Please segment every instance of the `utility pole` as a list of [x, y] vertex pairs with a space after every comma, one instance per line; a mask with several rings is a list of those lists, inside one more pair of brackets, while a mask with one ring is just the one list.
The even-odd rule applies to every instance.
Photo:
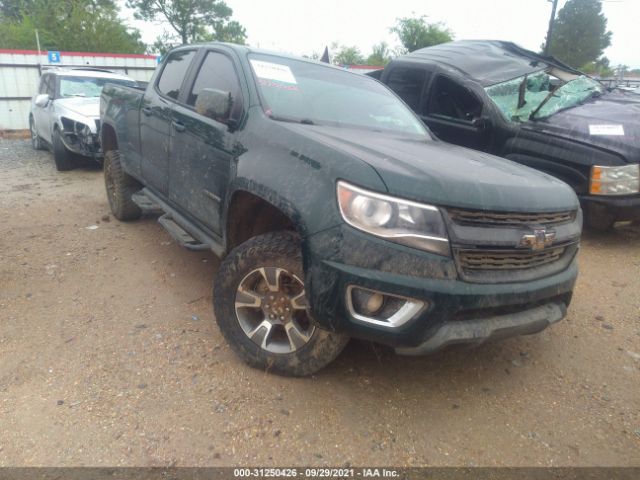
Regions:
[[552, 37], [553, 31], [553, 27], [557, 8], [558, 0], [546, 0], [552, 3], [552, 10], [548, 28], [544, 51], [544, 55], [548, 55]]
[[41, 67], [41, 48], [39, 38], [38, 30], [36, 28], [35, 31], [36, 41], [38, 53], [38, 58], [37, 62], [39, 74], [41, 75], [42, 68]]

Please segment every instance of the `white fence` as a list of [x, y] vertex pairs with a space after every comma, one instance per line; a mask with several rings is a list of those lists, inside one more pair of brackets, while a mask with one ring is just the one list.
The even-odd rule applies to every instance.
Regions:
[[157, 64], [156, 57], [151, 55], [68, 52], [58, 52], [58, 57], [54, 54], [52, 58], [59, 61], [51, 64], [48, 52], [42, 52], [39, 56], [37, 51], [0, 49], [0, 130], [28, 129], [28, 118], [31, 98], [37, 91], [40, 75], [43, 69], [49, 66], [67, 67], [72, 66], [88, 66], [108, 69], [118, 73], [123, 73], [137, 80], [146, 81], [150, 79]]

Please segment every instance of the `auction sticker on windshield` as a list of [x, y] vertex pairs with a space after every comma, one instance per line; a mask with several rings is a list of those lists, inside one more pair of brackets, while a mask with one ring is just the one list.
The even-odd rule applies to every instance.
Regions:
[[597, 135], [620, 136], [625, 136], [623, 125], [589, 125], [589, 131], [590, 135]]
[[250, 62], [256, 74], [259, 78], [277, 81], [292, 84], [297, 84], [296, 80], [290, 68], [286, 65], [251, 59]]

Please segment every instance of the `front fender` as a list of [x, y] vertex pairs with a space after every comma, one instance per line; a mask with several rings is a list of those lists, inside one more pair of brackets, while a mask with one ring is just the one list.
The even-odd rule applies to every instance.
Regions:
[[333, 227], [342, 223], [337, 203], [336, 182], [342, 179], [378, 191], [386, 191], [386, 187], [377, 173], [371, 166], [361, 160], [288, 129], [285, 124], [264, 117], [261, 108], [250, 109], [246, 125], [238, 138], [240, 154], [234, 158], [230, 174], [231, 181], [226, 196], [225, 217], [228, 213], [229, 201], [236, 190], [244, 190], [260, 197], [280, 210], [292, 220], [302, 237]]

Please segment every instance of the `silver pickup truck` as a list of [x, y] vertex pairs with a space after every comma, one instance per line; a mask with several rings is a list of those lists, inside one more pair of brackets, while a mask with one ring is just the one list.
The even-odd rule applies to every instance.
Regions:
[[73, 154], [91, 158], [99, 162], [102, 162], [102, 152], [99, 142], [99, 106], [102, 87], [108, 83], [137, 87], [137, 82], [129, 77], [104, 70], [86, 67], [58, 68], [45, 70], [41, 77], [38, 92], [32, 99], [29, 120], [32, 144], [35, 149], [50, 148], [53, 152], [56, 168], [60, 171], [69, 170], [74, 167]]

